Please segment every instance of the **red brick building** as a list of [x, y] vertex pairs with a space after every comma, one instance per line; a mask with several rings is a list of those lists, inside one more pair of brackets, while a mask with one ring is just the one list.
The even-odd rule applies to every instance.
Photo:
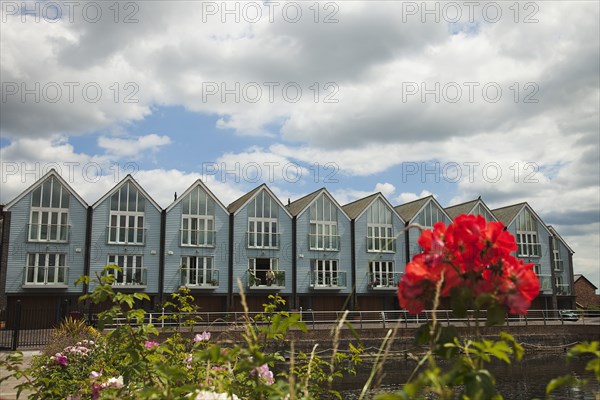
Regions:
[[574, 289], [576, 296], [576, 300], [577, 306], [586, 309], [593, 307], [600, 307], [600, 295], [596, 294], [596, 291], [598, 288], [582, 275], [576, 274], [574, 277]]

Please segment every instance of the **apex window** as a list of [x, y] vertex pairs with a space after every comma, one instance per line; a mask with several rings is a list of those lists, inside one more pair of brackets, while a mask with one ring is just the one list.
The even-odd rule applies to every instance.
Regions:
[[248, 206], [248, 221], [247, 244], [248, 248], [279, 248], [278, 216], [279, 206], [274, 199], [269, 196], [267, 192], [263, 190], [252, 200]]
[[395, 236], [393, 230], [392, 217], [392, 213], [388, 206], [380, 199], [378, 199], [367, 209], [367, 251], [372, 252], [395, 252]]
[[57, 179], [51, 177], [40, 185], [32, 192], [30, 217], [28, 229], [28, 241], [56, 242], [67, 242], [69, 238], [69, 227], [68, 222], [69, 200], [70, 196], [68, 191], [60, 183]]
[[339, 241], [337, 217], [337, 208], [325, 195], [321, 195], [318, 199], [314, 201], [309, 210], [310, 216], [309, 246], [311, 250], [339, 250]]
[[145, 199], [142, 193], [140, 193], [134, 185], [128, 182], [110, 197], [110, 224], [108, 227], [108, 244], [117, 244], [143, 245], [145, 238], [144, 218], [145, 212]]
[[215, 202], [207, 193], [198, 186], [182, 200], [181, 246], [211, 247], [215, 245], [214, 214]]
[[523, 257], [541, 257], [541, 246], [538, 240], [536, 222], [529, 210], [525, 209], [517, 218], [516, 225], [516, 236], [518, 248], [518, 256]]

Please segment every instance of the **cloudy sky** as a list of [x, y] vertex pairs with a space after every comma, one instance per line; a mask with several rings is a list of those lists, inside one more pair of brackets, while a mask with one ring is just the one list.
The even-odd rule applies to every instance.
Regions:
[[445, 207], [480, 196], [492, 208], [527, 201], [546, 222], [554, 226], [574, 250], [575, 273], [582, 273], [600, 287], [599, 5], [598, 1], [478, 2], [421, 2], [381, 1], [216, 2], [155, 0], [108, 2], [36, 2], [2, 1], [0, 32], [2, 88], [0, 134], [2, 177], [1, 203], [6, 203], [54, 166], [91, 205], [127, 173], [132, 173], [163, 208], [200, 177], [226, 205], [263, 181], [286, 203], [325, 185], [342, 204], [380, 190], [395, 205], [433, 194]]

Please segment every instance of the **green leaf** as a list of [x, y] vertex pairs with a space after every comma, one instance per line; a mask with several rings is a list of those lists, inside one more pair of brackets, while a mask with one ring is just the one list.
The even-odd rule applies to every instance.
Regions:
[[415, 334], [415, 341], [416, 345], [425, 345], [429, 343], [431, 339], [430, 330], [430, 326], [427, 322], [426, 324], [422, 324], [417, 330]]
[[546, 388], [546, 394], [549, 394], [556, 389], [565, 386], [579, 386], [582, 382], [578, 378], [573, 375], [566, 375], [553, 379], [549, 382]]
[[487, 312], [486, 326], [502, 325], [505, 321], [506, 311], [503, 306], [499, 304], [494, 302], [488, 307]]
[[518, 343], [516, 341], [513, 336], [505, 332], [500, 332], [501, 339], [512, 346], [513, 353], [515, 358], [517, 361], [521, 361], [522, 357], [523, 357], [524, 351], [523, 347]]

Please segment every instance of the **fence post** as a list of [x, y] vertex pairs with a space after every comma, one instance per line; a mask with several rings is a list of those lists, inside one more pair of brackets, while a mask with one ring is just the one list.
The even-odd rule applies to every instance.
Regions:
[[16, 351], [18, 346], [20, 327], [21, 329], [21, 300], [17, 300], [15, 314], [15, 324], [13, 328], [13, 338], [11, 348], [12, 351]]

